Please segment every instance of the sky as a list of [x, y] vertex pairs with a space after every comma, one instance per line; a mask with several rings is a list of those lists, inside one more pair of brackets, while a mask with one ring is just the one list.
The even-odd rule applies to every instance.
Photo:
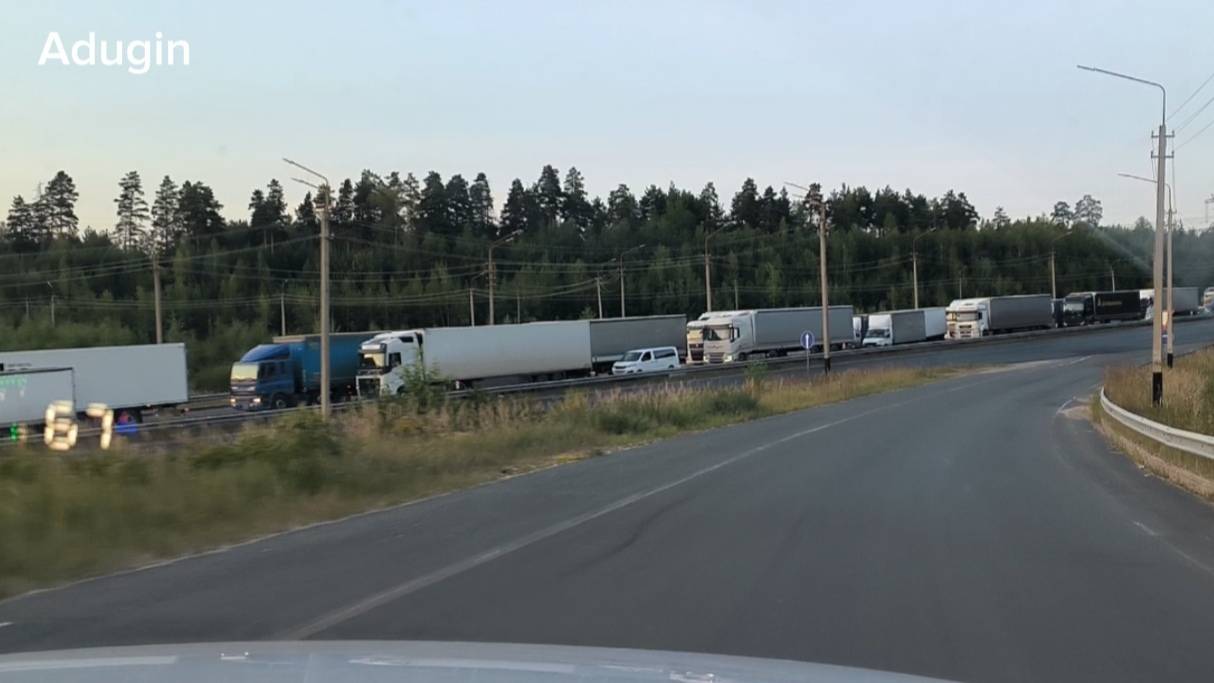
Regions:
[[[1013, 217], [1048, 213], [1055, 202], [1090, 194], [1103, 202], [1106, 224], [1154, 215], [1154, 188], [1115, 176], [1117, 172], [1152, 175], [1150, 133], [1160, 125], [1160, 95], [1154, 88], [1078, 70], [1081, 62], [1162, 82], [1169, 89], [1168, 114], [1214, 73], [1214, 2], [935, 2], [619, 1], [605, 2], [228, 2], [39, 2], [8, 6], [0, 30], [0, 71], [6, 79], [0, 121], [0, 195], [29, 197], [60, 168], [76, 179], [81, 227], [112, 228], [119, 177], [138, 170], [150, 197], [161, 176], [202, 181], [214, 188], [228, 218], [245, 218], [250, 193], [274, 177], [284, 182], [292, 208], [305, 193], [281, 158], [292, 157], [337, 180], [363, 170], [487, 174], [499, 204], [513, 178], [534, 182], [544, 164], [579, 167], [591, 193], [603, 196], [621, 182], [639, 194], [649, 184], [698, 190], [712, 180], [725, 204], [747, 176], [778, 189], [783, 181], [906, 189], [934, 196], [951, 189], [965, 192], [984, 218], [1001, 205]], [[191, 64], [153, 66], [142, 76], [119, 67], [37, 64], [52, 30], [68, 45], [94, 32], [99, 41], [187, 40]], [[1190, 226], [1201, 225], [1214, 185], [1214, 128], [1188, 141], [1214, 118], [1213, 104], [1177, 132], [1176, 213]], [[1214, 96], [1210, 82], [1168, 124], [1183, 124]]]

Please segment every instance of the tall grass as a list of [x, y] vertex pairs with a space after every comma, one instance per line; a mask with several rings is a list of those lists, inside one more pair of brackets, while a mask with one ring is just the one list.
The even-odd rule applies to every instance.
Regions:
[[1151, 387], [1151, 372], [1149, 366], [1121, 366], [1106, 370], [1104, 387], [1109, 398], [1119, 406], [1153, 420], [1181, 429], [1214, 435], [1214, 348], [1175, 358], [1175, 368], [1165, 368], [1163, 401], [1160, 407], [1152, 406]]
[[551, 408], [529, 400], [476, 400], [430, 407], [406, 400], [381, 402], [346, 413], [327, 426], [310, 413], [290, 416], [269, 425], [247, 427], [232, 443], [215, 445], [202, 439], [160, 454], [122, 449], [93, 455], [54, 455], [27, 448], [0, 457], [0, 595], [212, 547], [299, 525], [396, 503], [683, 432], [747, 420], [924, 382], [949, 373], [945, 370], [891, 369], [846, 372], [810, 381], [771, 380], [755, 375], [742, 388], [692, 389], [668, 387], [635, 393], [573, 394]]

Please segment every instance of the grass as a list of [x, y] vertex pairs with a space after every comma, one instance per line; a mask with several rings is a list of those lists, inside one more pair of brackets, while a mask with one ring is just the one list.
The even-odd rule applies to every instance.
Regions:
[[[1181, 429], [1207, 434], [1214, 434], [1214, 348], [1175, 358], [1175, 368], [1164, 370], [1164, 402], [1158, 408], [1151, 404], [1151, 372], [1149, 366], [1123, 366], [1106, 370], [1104, 389], [1109, 398], [1119, 406], [1155, 421]], [[1093, 402], [1093, 419], [1129, 458], [1155, 474], [1214, 501], [1214, 461], [1161, 444], [1125, 427], [1105, 414], [1097, 398]]]
[[573, 394], [549, 409], [528, 400], [479, 399], [424, 408], [409, 400], [382, 402], [341, 415], [327, 426], [310, 414], [293, 415], [269, 425], [247, 427], [233, 442], [221, 445], [201, 439], [163, 454], [119, 448], [105, 453], [60, 455], [31, 447], [0, 456], [0, 596], [214, 547], [305, 524], [398, 503], [685, 432], [709, 428], [919, 384], [956, 373], [952, 370], [907, 368], [843, 372], [807, 381], [768, 380], [762, 369], [750, 372], [743, 388], [704, 390], [665, 388], [638, 393]]
[[1108, 397], [1119, 406], [1155, 421], [1185, 430], [1214, 435], [1214, 347], [1176, 358], [1174, 369], [1164, 368], [1164, 398], [1162, 406], [1154, 407], [1151, 400], [1151, 372], [1149, 366], [1125, 366], [1110, 368], [1106, 373], [1104, 386]]

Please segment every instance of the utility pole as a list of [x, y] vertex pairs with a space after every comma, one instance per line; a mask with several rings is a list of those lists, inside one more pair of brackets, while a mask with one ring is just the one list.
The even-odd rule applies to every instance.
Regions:
[[287, 335], [286, 317], [285, 310], [285, 291], [286, 281], [284, 280], [280, 289], [280, 335], [285, 336]]
[[329, 265], [330, 237], [329, 228], [330, 182], [324, 175], [284, 157], [283, 161], [322, 180], [322, 184], [318, 186], [311, 182], [295, 178], [297, 182], [317, 189], [317, 197], [320, 204], [320, 342], [321, 359], [320, 398], [322, 420], [328, 421], [331, 415], [330, 379], [331, 375], [330, 338]]
[[624, 261], [624, 257], [631, 253], [645, 248], [646, 244], [641, 244], [626, 250], [620, 253], [617, 259], [618, 263], [618, 271], [620, 286], [620, 317], [623, 318], [627, 317], [626, 312], [625, 282], [623, 265]]
[[1050, 266], [1051, 288], [1051, 297], [1057, 300], [1056, 275], [1056, 268], [1055, 263], [1056, 259], [1055, 255], [1055, 251], [1053, 247], [1051, 247], [1050, 256]]
[[488, 250], [489, 305], [489, 310], [488, 325], [495, 325], [495, 285], [496, 277], [495, 264], [493, 258], [494, 251], [497, 247], [505, 244], [511, 241], [521, 233], [521, 229], [515, 231], [501, 238], [490, 243]]
[[[1173, 273], [1172, 248], [1174, 225], [1174, 193], [1172, 185], [1165, 182], [1164, 186], [1168, 194], [1168, 206], [1166, 212], [1166, 241], [1165, 254], [1166, 290], [1163, 298], [1157, 298], [1158, 305], [1154, 309], [1164, 307], [1163, 320], [1163, 330], [1167, 339], [1166, 348], [1166, 359], [1167, 367], [1173, 367], [1174, 356], [1173, 299]], [[1141, 176], [1125, 173], [1117, 173], [1122, 177], [1157, 184], [1157, 180]]]
[[476, 326], [475, 315], [474, 290], [471, 286], [468, 289], [468, 297], [470, 321], [470, 326], [474, 327]]
[[828, 227], [825, 202], [819, 197], [815, 199], [818, 203], [820, 219], [819, 231], [819, 261], [821, 296], [821, 316], [823, 359], [824, 374], [829, 374], [831, 369], [829, 317], [829, 304], [827, 262], [827, 237]]
[[1214, 194], [1211, 194], [1211, 196], [1203, 200], [1205, 215], [1204, 227], [1208, 229], [1210, 227], [1209, 208], [1211, 203], [1214, 203]]
[[163, 344], [163, 324], [161, 296], [160, 261], [159, 263], [158, 245], [152, 244], [152, 251], [153, 280], [154, 298], [155, 336], [155, 344]]
[[723, 226], [710, 232], [706, 232], [704, 240], [704, 267], [706, 306], [706, 311], [710, 313], [713, 309], [712, 302], [711, 265], [709, 247], [709, 242], [710, 238], [725, 228]]
[[1155, 154], [1157, 165], [1155, 176], [1156, 186], [1156, 213], [1153, 261], [1153, 278], [1154, 302], [1152, 320], [1152, 400], [1154, 406], [1162, 404], [1163, 390], [1162, 305], [1164, 246], [1164, 229], [1165, 213], [1164, 208], [1167, 147], [1166, 111], [1166, 89], [1162, 84], [1128, 75], [1088, 66], [1078, 65], [1080, 69], [1096, 72], [1158, 88], [1161, 93], [1161, 122], [1157, 133], [1152, 136], [1158, 139], [1158, 150]]
[[47, 281], [46, 283], [51, 292], [50, 301], [50, 321], [52, 328], [56, 326], [55, 315], [55, 310], [56, 296], [54, 288], [51, 282]]
[[1111, 281], [1111, 290], [1116, 292], [1116, 280], [1114, 267], [1110, 263], [1109, 270]]
[[740, 308], [739, 301], [739, 297], [738, 282], [736, 276], [733, 282], [734, 304], [734, 310], [738, 310]]
[[598, 315], [599, 320], [603, 318], [603, 313], [602, 292], [601, 288], [602, 282], [601, 276], [596, 276], [595, 280]]
[[917, 272], [917, 241], [926, 234], [936, 231], [938, 228], [934, 227], [920, 234], [913, 238], [912, 243], [912, 268], [913, 290], [913, 308], [919, 309], [919, 290]]

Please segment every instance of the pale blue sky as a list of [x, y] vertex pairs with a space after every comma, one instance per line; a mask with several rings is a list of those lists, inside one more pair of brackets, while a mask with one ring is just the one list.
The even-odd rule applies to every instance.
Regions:
[[[730, 2], [273, 2], [39, 2], [6, 8], [0, 31], [0, 72], [5, 75], [5, 104], [0, 109], [0, 195], [32, 194], [36, 184], [63, 167], [78, 181], [81, 224], [110, 227], [118, 178], [136, 168], [151, 187], [164, 175], [202, 180], [214, 187], [229, 217], [243, 217], [250, 192], [275, 176], [286, 183], [292, 207], [303, 195], [279, 157], [292, 156], [338, 179], [362, 170], [488, 174], [499, 203], [512, 177], [533, 181], [544, 163], [581, 169], [592, 193], [604, 195], [620, 181], [639, 191], [651, 183], [698, 189], [712, 179], [726, 202], [747, 175], [777, 187], [782, 180], [906, 188], [935, 195], [951, 187], [966, 192], [984, 217], [1002, 204], [1012, 216], [1048, 211], [1054, 201], [1091, 193], [1104, 202], [1106, 219], [1126, 221], [1154, 211], [1151, 187], [1114, 177], [1119, 170], [1149, 175], [1149, 132], [1158, 125], [1159, 98], [1152, 89], [1076, 70], [1079, 61], [1164, 81], [1176, 106], [1214, 71], [1214, 2]], [[151, 39], [155, 32], [190, 42], [192, 63], [135, 76], [116, 68], [36, 65], [49, 31], [71, 42], [94, 30], [101, 40]], [[1214, 185], [1213, 128], [1178, 154], [1178, 213], [1196, 225]], [[1177, 136], [1181, 143], [1214, 118], [1214, 104]], [[1178, 124], [1214, 94], [1214, 82], [1172, 121]]]

